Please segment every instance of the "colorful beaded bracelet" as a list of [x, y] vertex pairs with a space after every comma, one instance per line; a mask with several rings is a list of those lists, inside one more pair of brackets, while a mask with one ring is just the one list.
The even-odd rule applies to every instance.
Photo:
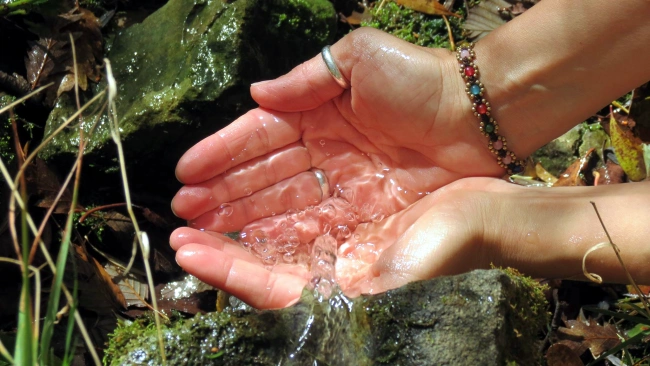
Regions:
[[457, 58], [459, 62], [459, 70], [466, 83], [466, 91], [473, 105], [472, 109], [475, 115], [479, 119], [480, 130], [484, 136], [488, 138], [488, 149], [497, 156], [497, 162], [501, 167], [506, 169], [509, 174], [516, 174], [523, 171], [525, 162], [521, 160], [517, 160], [516, 156], [513, 152], [508, 150], [506, 138], [498, 134], [499, 130], [499, 126], [496, 120], [491, 117], [491, 110], [490, 103], [484, 98], [485, 90], [484, 86], [479, 80], [479, 71], [478, 67], [475, 63], [474, 43], [457, 48]]

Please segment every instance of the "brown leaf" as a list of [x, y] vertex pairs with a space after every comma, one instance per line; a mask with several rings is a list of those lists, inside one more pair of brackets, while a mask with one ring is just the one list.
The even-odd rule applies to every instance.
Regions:
[[612, 113], [610, 118], [609, 129], [612, 145], [614, 147], [618, 162], [623, 170], [631, 181], [640, 181], [646, 178], [646, 171], [642, 145], [642, 141], [632, 133], [629, 129], [619, 125]]
[[147, 284], [146, 276], [137, 275], [132, 271], [125, 276], [123, 275], [124, 269], [112, 263], [107, 263], [104, 267], [105, 270], [117, 284], [123, 295], [124, 295], [126, 307], [150, 307], [147, 302], [149, 295], [149, 288]]
[[113, 281], [110, 275], [104, 269], [99, 262], [89, 255], [83, 246], [79, 245], [74, 245], [76, 262], [78, 275], [77, 280], [79, 291], [78, 297], [80, 306], [98, 313], [103, 314], [114, 312], [119, 307], [126, 308], [126, 300], [119, 287]]
[[[36, 206], [48, 209], [54, 204], [54, 200], [58, 194], [61, 188], [61, 183], [58, 177], [41, 158], [36, 158], [25, 171], [25, 176], [30, 197], [37, 198]], [[66, 189], [62, 195], [53, 212], [59, 214], [64, 214], [69, 212], [71, 201], [72, 203], [72, 195], [70, 190]], [[77, 209], [83, 209], [81, 205], [77, 205]]]
[[468, 32], [468, 38], [474, 40], [480, 39], [496, 28], [506, 23], [499, 13], [499, 9], [505, 8], [510, 6], [510, 4], [504, 0], [484, 0], [468, 10], [468, 14], [466, 20], [462, 26], [462, 28]]
[[553, 185], [553, 187], [566, 186], [583, 186], [587, 185], [582, 176], [582, 173], [587, 169], [590, 158], [595, 148], [591, 148], [586, 152], [584, 157], [578, 159], [561, 174], [557, 181]]
[[610, 160], [607, 160], [606, 164], [598, 169], [594, 174], [594, 177], [598, 179], [596, 179], [594, 185], [606, 185], [624, 183], [625, 174], [620, 166]]
[[47, 83], [49, 74], [53, 71], [57, 62], [61, 62], [61, 58], [67, 52], [63, 48], [68, 42], [49, 38], [43, 38], [35, 42], [30, 41], [28, 55], [25, 59], [25, 64], [27, 71], [27, 79], [29, 82], [32, 90], [39, 86]]
[[581, 360], [579, 356], [573, 351], [571, 347], [565, 344], [561, 343], [557, 343], [550, 346], [546, 353], [547, 366], [584, 366], [584, 364]]
[[407, 8], [420, 12], [431, 15], [447, 15], [451, 16], [460, 17], [459, 15], [448, 10], [445, 6], [441, 4], [436, 0], [396, 0], [397, 4], [402, 5]]
[[557, 332], [557, 336], [561, 341], [557, 343], [565, 344], [577, 353], [576, 354], [580, 355], [588, 348], [595, 359], [605, 352], [621, 343], [621, 338], [618, 331], [614, 325], [607, 323], [604, 326], [598, 325], [596, 321], [592, 319], [586, 320], [582, 314], [577, 320], [564, 320], [566, 327], [560, 327]]

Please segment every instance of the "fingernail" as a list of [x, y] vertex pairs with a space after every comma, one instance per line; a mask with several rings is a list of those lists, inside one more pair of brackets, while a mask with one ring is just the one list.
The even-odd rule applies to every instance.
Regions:
[[267, 83], [272, 80], [266, 80], [257, 82], [251, 84], [251, 86], [257, 86]]

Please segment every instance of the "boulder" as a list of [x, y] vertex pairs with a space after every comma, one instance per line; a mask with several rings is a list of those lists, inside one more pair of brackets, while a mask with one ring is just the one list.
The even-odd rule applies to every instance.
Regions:
[[[539, 361], [537, 332], [546, 325], [548, 320], [547, 305], [541, 287], [533, 280], [521, 276], [511, 270], [478, 270], [465, 274], [417, 282], [381, 294], [364, 296], [350, 300], [340, 293], [324, 301], [306, 289], [300, 302], [290, 308], [271, 311], [259, 311], [246, 307], [200, 315], [190, 319], [177, 319], [166, 326], [163, 332], [168, 365], [321, 365], [502, 365], [511, 363], [531, 365]], [[150, 319], [141, 319], [120, 325], [110, 341], [105, 360], [110, 365], [135, 364], [160, 364], [157, 333]]]
[[[333, 40], [336, 26], [336, 15], [329, 0], [238, 0], [232, 1], [172, 0], [138, 24], [134, 24], [116, 36], [107, 51], [118, 86], [116, 103], [127, 166], [132, 172], [147, 175], [158, 184], [174, 181], [173, 168], [181, 154], [200, 139], [215, 132], [254, 105], [249, 95], [250, 83], [279, 76], [301, 62], [319, 53], [321, 48]], [[87, 113], [81, 126], [87, 131], [98, 121], [84, 159], [88, 166], [106, 172], [116, 171], [118, 166], [106, 116]], [[41, 155], [45, 159], [72, 159], [78, 147], [79, 137], [78, 128], [69, 128], [54, 138]], [[49, 135], [76, 109], [73, 94], [67, 94], [60, 97], [47, 122], [45, 134]], [[106, 83], [99, 83], [94, 92], [104, 88]]]

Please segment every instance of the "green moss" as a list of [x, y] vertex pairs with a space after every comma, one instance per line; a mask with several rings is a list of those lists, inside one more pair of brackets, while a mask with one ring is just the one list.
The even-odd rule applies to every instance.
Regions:
[[[5, 114], [0, 115], [0, 156], [5, 164], [11, 163], [15, 157], [13, 144], [11, 139], [12, 133], [11, 121], [8, 113], [3, 113]], [[0, 109], [12, 103], [15, 99], [14, 97], [8, 95], [0, 96]]]
[[[401, 6], [391, 1], [386, 1], [380, 10], [378, 6], [371, 9], [372, 21], [362, 23], [363, 26], [368, 26], [385, 31], [397, 37], [414, 44], [426, 47], [450, 48], [448, 31], [444, 21], [441, 16], [430, 15], [418, 12]], [[457, 41], [461, 39], [460, 20], [454, 17], [450, 17], [450, 21], [454, 38]]]
[[[512, 331], [510, 336], [513, 341], [518, 338], [530, 339], [534, 339], [539, 333], [550, 321], [550, 314], [548, 310], [548, 305], [544, 292], [548, 289], [548, 285], [543, 285], [533, 278], [524, 275], [514, 268], [501, 269], [512, 281], [515, 286], [515, 290], [512, 294], [508, 301], [513, 311], [513, 316], [506, 319], [509, 327]], [[519, 348], [505, 347], [509, 352], [506, 356], [509, 365], [519, 359], [526, 359], [529, 355], [538, 353], [538, 343], [530, 342], [532, 343], [522, 344]]]

